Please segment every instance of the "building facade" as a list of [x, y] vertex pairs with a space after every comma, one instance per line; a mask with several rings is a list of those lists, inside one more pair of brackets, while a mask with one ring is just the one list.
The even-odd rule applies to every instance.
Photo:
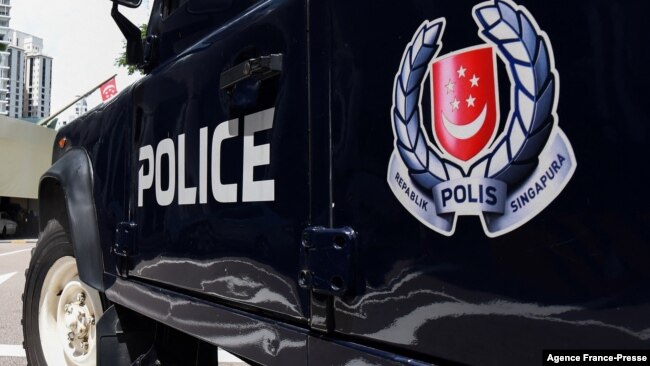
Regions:
[[16, 118], [42, 118], [50, 115], [52, 68], [52, 58], [43, 54], [43, 40], [32, 35], [9, 28], [11, 4], [11, 0], [0, 0], [0, 115]]
[[[20, 31], [10, 30], [9, 34], [12, 51], [12, 57], [11, 61], [16, 60], [16, 67], [21, 69], [11, 73], [12, 78], [14, 74], [16, 78], [11, 80], [11, 84], [20, 86], [21, 91], [10, 90], [10, 92], [16, 94], [12, 104], [9, 109], [9, 116], [17, 118], [43, 118], [50, 115], [52, 67], [52, 58], [43, 54], [43, 39]], [[17, 103], [18, 99], [23, 101]]]
[[23, 111], [24, 90], [25, 86], [24, 80], [25, 70], [25, 53], [23, 49], [10, 45], [8, 48], [9, 55], [8, 70], [9, 77], [8, 84], [8, 92], [7, 99], [8, 103], [6, 106], [5, 113], [1, 113], [13, 118], [21, 118]]
[[23, 117], [39, 117], [41, 118], [49, 116], [50, 112], [51, 96], [52, 62], [52, 58], [41, 54], [31, 53], [27, 53], [25, 59], [25, 86], [23, 104]]
[[10, 12], [11, 7], [10, 4], [10, 0], [0, 0], [0, 114], [4, 115], [8, 115], [8, 97], [10, 85], [10, 77], [9, 60], [10, 52], [7, 50], [10, 43], [9, 36], [10, 28], [9, 30]]
[[[26, 33], [11, 29], [7, 29], [4, 38], [6, 45], [4, 54], [5, 68], [0, 63], [0, 113], [13, 118], [43, 118], [49, 116], [51, 99], [52, 58], [43, 54], [43, 39]], [[10, 0], [0, 0], [0, 2]], [[2, 31], [0, 27], [0, 37]], [[1, 78], [6, 75], [6, 79]]]
[[75, 104], [75, 118], [79, 117], [88, 112], [88, 105], [86, 99], [87, 98], [84, 98], [80, 100]]
[[[42, 40], [38, 38], [9, 28], [11, 0], [0, 0], [0, 142], [0, 156], [5, 157], [0, 164], [0, 206], [0, 210], [9, 214], [11, 219], [19, 223], [15, 236], [30, 237], [38, 237], [38, 179], [51, 163], [52, 143], [56, 131], [15, 119], [23, 117], [26, 103], [32, 102], [32, 115], [41, 117], [49, 113], [52, 59], [42, 54]], [[31, 91], [32, 99], [28, 97], [27, 90]], [[26, 66], [31, 66], [28, 74]]]

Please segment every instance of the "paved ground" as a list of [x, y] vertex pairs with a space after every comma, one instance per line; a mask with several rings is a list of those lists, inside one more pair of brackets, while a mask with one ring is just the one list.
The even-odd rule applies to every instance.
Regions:
[[[22, 329], [20, 322], [22, 317], [22, 305], [21, 296], [23, 292], [25, 280], [24, 273], [29, 264], [31, 256], [31, 250], [35, 245], [35, 240], [0, 240], [0, 366], [26, 366], [26, 361], [22, 344], [23, 340]], [[246, 364], [232, 355], [219, 351], [220, 366], [240, 366]]]
[[21, 240], [19, 244], [12, 244], [7, 241], [0, 241], [0, 292], [3, 296], [0, 296], [0, 366], [11, 366], [26, 365], [22, 343], [22, 329], [20, 324], [22, 308], [21, 295], [23, 291], [25, 278], [24, 271], [28, 266], [31, 255], [31, 250], [34, 246], [33, 241], [28, 242]]

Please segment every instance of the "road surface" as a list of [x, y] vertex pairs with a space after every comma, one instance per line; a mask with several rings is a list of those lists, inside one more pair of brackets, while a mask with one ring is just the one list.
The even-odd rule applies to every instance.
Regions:
[[25, 280], [24, 273], [29, 264], [34, 241], [19, 240], [21, 241], [0, 241], [0, 294], [0, 335], [0, 366], [23, 366], [27, 364], [24, 355], [21, 321], [22, 315], [22, 306], [21, 295], [23, 291]]

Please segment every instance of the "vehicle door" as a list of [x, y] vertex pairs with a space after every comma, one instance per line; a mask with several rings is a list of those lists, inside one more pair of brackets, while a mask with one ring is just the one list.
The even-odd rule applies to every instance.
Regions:
[[[299, 320], [304, 319], [306, 298], [297, 287], [300, 235], [308, 220], [309, 208], [305, 28], [303, 2], [298, 0], [274, 1], [236, 1], [222, 9], [211, 9], [207, 1], [186, 2], [156, 1], [149, 26], [149, 58], [158, 64], [135, 88], [134, 175], [139, 179], [131, 194], [132, 220], [137, 226], [136, 251], [129, 270], [129, 276], [232, 305], [260, 309]], [[249, 70], [256, 75], [247, 77]]]
[[[358, 233], [354, 274], [361, 284], [343, 296], [334, 296], [331, 323], [334, 332], [374, 346], [377, 342], [419, 359], [438, 364], [439, 358], [467, 364], [514, 365], [541, 364], [542, 349], [648, 348], [649, 272], [647, 169], [643, 168], [648, 157], [647, 108], [631, 101], [648, 94], [641, 72], [649, 34], [642, 27], [645, 4], [634, 2], [490, 0], [484, 1], [332, 1], [312, 1], [310, 20], [330, 26], [321, 32], [315, 27], [310, 41], [330, 46], [320, 56], [321, 65], [331, 65], [313, 75], [330, 75], [333, 227], [350, 227]], [[489, 126], [489, 117], [472, 125], [485, 104], [501, 112], [497, 123], [488, 128], [494, 143], [482, 141], [474, 125]], [[506, 183], [500, 210], [493, 209], [487, 187], [498, 187], [491, 179]], [[466, 140], [485, 148], [466, 157], [453, 150]]]

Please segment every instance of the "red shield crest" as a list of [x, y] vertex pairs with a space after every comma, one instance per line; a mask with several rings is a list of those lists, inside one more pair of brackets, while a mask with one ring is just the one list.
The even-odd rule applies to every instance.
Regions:
[[496, 131], [498, 116], [498, 98], [495, 86], [496, 75], [493, 47], [485, 46], [451, 54], [435, 61], [432, 65], [433, 114], [433, 130], [439, 144], [447, 152], [458, 159], [464, 161], [468, 161], [478, 154], [494, 137]]

